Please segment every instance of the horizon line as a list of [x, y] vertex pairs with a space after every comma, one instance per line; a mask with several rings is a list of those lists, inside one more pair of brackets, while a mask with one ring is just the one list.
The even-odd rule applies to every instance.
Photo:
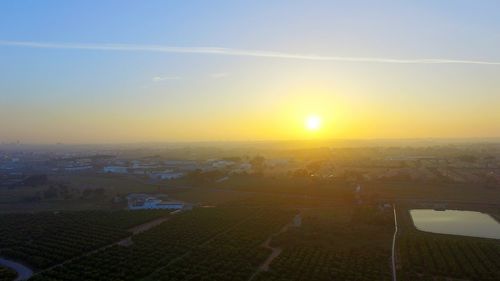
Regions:
[[62, 43], [46, 42], [24, 41], [16, 41], [0, 40], [0, 46], [7, 46], [33, 48], [48, 49], [63, 49], [86, 50], [113, 51], [133, 51], [187, 54], [224, 55], [228, 56], [247, 57], [302, 60], [321, 61], [349, 62], [356, 63], [378, 63], [401, 64], [458, 64], [481, 65], [500, 65], [500, 61], [438, 58], [418, 58], [414, 59], [398, 58], [370, 57], [353, 57], [292, 53], [272, 51], [243, 49], [219, 47], [189, 47], [177, 46], [155, 45], [127, 44], [110, 44], [88, 43]]
[[25, 142], [21, 141], [17, 143], [14, 141], [4, 141], [0, 142], [0, 146], [9, 145], [26, 145], [30, 146], [33, 145], [50, 146], [54, 145], [71, 146], [75, 146], [126, 145], [145, 145], [168, 144], [190, 144], [213, 143], [270, 143], [293, 142], [365, 142], [389, 142], [393, 141], [406, 142], [443, 142], [471, 142], [476, 143], [489, 142], [500, 143], [500, 137], [429, 137], [385, 138], [380, 137], [378, 138], [338, 138], [316, 139], [267, 139], [245, 140], [174, 140], [152, 141], [139, 141], [117, 142], [80, 142], [82, 143], [58, 141], [50, 142]]

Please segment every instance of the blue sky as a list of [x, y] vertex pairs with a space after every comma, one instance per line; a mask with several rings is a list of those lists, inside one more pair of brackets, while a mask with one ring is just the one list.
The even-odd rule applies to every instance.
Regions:
[[[0, 140], [32, 142], [115, 142], [184, 140], [238, 140], [302, 138], [305, 134], [297, 128], [306, 114], [313, 113], [323, 115], [326, 125], [321, 137], [336, 138], [467, 137], [500, 137], [499, 88], [500, 65], [460, 63], [425, 64], [419, 61], [425, 59], [500, 63], [500, 3], [496, 1], [0, 1]], [[185, 48], [220, 48], [245, 55], [232, 56], [209, 53], [150, 52], [150, 45]], [[66, 48], [89, 45], [138, 46], [138, 51]], [[363, 59], [359, 62], [324, 59], [332, 57]], [[58, 48], [36, 48], [35, 44], [55, 44]], [[288, 57], [317, 55], [319, 60]], [[28, 42], [31, 46], [21, 46], [12, 42]], [[399, 63], [416, 59], [418, 63]]]

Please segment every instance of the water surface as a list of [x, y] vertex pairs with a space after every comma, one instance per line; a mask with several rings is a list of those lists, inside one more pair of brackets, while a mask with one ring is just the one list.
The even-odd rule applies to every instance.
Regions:
[[466, 211], [454, 210], [438, 211], [430, 209], [415, 209], [410, 211], [410, 213], [416, 228], [422, 231], [444, 234], [461, 235], [475, 237], [500, 239], [500, 223], [488, 214], [474, 211]]
[[4, 258], [0, 257], [0, 265], [11, 268], [12, 269], [16, 271], [18, 275], [14, 281], [28, 280], [33, 274], [32, 270], [26, 266], [20, 263]]

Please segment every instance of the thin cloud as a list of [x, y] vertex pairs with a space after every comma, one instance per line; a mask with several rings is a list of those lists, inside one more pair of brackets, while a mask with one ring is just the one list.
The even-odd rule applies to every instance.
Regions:
[[152, 78], [152, 81], [155, 82], [160, 82], [170, 80], [179, 80], [182, 78], [178, 76], [156, 76]]
[[219, 79], [224, 78], [230, 75], [228, 74], [230, 73], [225, 72], [221, 72], [219, 73], [214, 73], [210, 74], [210, 77], [214, 79]]
[[203, 54], [212, 55], [220, 55], [244, 57], [250, 57], [280, 59], [310, 60], [317, 61], [349, 62], [360, 63], [379, 63], [402, 64], [464, 64], [487, 65], [500, 65], [500, 61], [478, 60], [458, 59], [436, 58], [427, 58], [407, 59], [376, 57], [353, 57], [333, 56], [280, 52], [256, 50], [252, 50], [212, 47], [179, 47], [173, 46], [151, 45], [117, 44], [57, 43], [22, 41], [0, 41], [0, 46], [11, 46], [36, 48], [59, 49], [99, 50], [106, 51], [135, 51], [152, 52], [175, 53]]

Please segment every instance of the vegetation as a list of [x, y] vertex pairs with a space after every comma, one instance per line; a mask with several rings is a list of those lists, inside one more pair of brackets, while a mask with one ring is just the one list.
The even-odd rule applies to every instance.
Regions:
[[238, 225], [255, 216], [255, 210], [247, 208], [199, 208], [192, 211], [174, 216], [172, 219], [132, 238], [133, 244], [129, 246], [116, 245], [77, 259], [34, 276], [32, 279], [36, 281], [75, 280], [138, 280], [149, 275], [157, 269], [166, 266], [195, 248]]
[[300, 280], [324, 281], [331, 280], [391, 280], [389, 268], [388, 257], [386, 253], [377, 253], [373, 251], [334, 251], [322, 248], [301, 246], [303, 247], [292, 247], [284, 250], [282, 254], [274, 262], [270, 271], [261, 273], [256, 279], [257, 281]]
[[390, 267], [390, 239], [393, 229], [390, 222], [392, 218], [392, 213], [374, 208], [357, 208], [353, 209], [349, 206], [340, 206], [338, 207], [304, 212], [303, 223], [301, 227], [294, 227], [274, 239], [274, 246], [282, 248], [283, 252], [271, 265], [270, 271], [263, 272], [257, 276], [256, 280], [260, 281], [281, 280], [310, 280], [314, 281], [331, 280], [390, 280], [391, 276]]
[[2, 255], [21, 260], [36, 268], [43, 269], [84, 253], [117, 241], [131, 234], [126, 230], [133, 226], [141, 224], [166, 215], [168, 211], [141, 211], [137, 212], [125, 211], [80, 211], [78, 212], [45, 212], [33, 214], [7, 214], [0, 216], [0, 247]]
[[279, 209], [266, 209], [264, 210], [256, 210], [256, 214], [252, 218], [247, 220], [233, 229], [216, 237], [210, 241], [195, 248], [181, 258], [174, 261], [150, 276], [145, 280], [207, 280], [230, 281], [247, 280], [255, 271], [259, 264], [263, 262], [269, 254], [269, 250], [259, 247], [270, 235], [276, 232], [290, 221], [293, 216], [293, 212]]
[[402, 232], [399, 238], [399, 247], [401, 266], [400, 275], [403, 280], [449, 280], [450, 278], [483, 281], [487, 281], [500, 280], [500, 241], [492, 239], [486, 239], [429, 233], [416, 230], [412, 225], [411, 218], [408, 212], [405, 208], [400, 208], [398, 217], [401, 223]]
[[1, 266], [0, 267], [0, 281], [10, 281], [14, 280], [17, 276], [17, 273], [13, 270], [9, 268]]
[[[164, 215], [166, 211], [97, 211], [24, 214], [8, 214], [0, 216], [0, 254], [27, 262], [38, 270], [31, 280], [38, 281], [88, 280], [155, 281], [171, 280], [264, 281], [324, 281], [329, 280], [360, 281], [391, 280], [391, 245], [394, 228], [392, 209], [370, 204], [358, 205], [344, 201], [320, 200], [314, 197], [300, 196], [296, 194], [264, 195], [259, 193], [240, 198], [236, 201], [221, 203], [216, 207], [201, 207], [171, 216], [168, 220], [144, 232], [133, 236], [128, 243], [115, 243], [131, 235], [126, 229]], [[427, 233], [415, 230], [406, 207], [401, 207], [398, 212], [400, 230], [397, 252], [398, 275], [400, 280], [468, 280], [487, 281], [500, 280], [500, 242], [496, 240]], [[299, 208], [301, 223], [284, 228], [297, 213]], [[277, 255], [268, 265], [269, 270], [262, 266], [272, 252]], [[269, 237], [271, 242], [263, 245]]]

